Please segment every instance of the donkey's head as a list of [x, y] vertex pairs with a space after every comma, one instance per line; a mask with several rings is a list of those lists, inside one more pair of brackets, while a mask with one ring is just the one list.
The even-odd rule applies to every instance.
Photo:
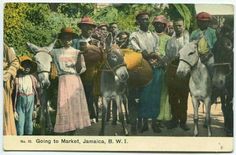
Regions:
[[114, 74], [115, 76], [115, 80], [119, 82], [126, 82], [129, 76], [127, 69], [127, 67], [124, 61], [123, 55], [121, 53], [120, 49], [115, 47], [112, 47], [107, 54], [106, 59], [106, 67], [111, 70]]
[[177, 74], [179, 77], [183, 77], [187, 76], [188, 73], [197, 65], [199, 58], [198, 52], [197, 49], [197, 43], [198, 42], [194, 41], [190, 43], [185, 45], [179, 52], [179, 60], [180, 60], [177, 70]]
[[50, 84], [49, 77], [51, 66], [52, 58], [50, 54], [49, 53], [53, 48], [56, 41], [56, 40], [48, 46], [46, 47], [40, 47], [31, 43], [27, 42], [28, 47], [29, 47], [34, 54], [34, 60], [37, 64], [37, 72], [39, 80], [40, 83], [42, 88], [48, 88]]

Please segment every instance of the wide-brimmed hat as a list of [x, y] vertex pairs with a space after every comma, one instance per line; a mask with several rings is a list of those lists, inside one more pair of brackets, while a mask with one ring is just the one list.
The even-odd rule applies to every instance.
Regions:
[[164, 15], [160, 15], [155, 17], [154, 18], [152, 24], [159, 22], [167, 25], [168, 21]]
[[102, 24], [99, 24], [98, 28], [100, 28], [104, 26], [108, 28], [109, 27], [108, 24], [104, 23], [100, 23]]
[[91, 25], [95, 27], [96, 27], [96, 25], [94, 21], [92, 20], [93, 19], [88, 16], [85, 16], [81, 18], [81, 21], [76, 25], [79, 27], [81, 27], [81, 25]]
[[[19, 59], [21, 66], [23, 62], [24, 63], [29, 63], [31, 67], [30, 72], [31, 73], [33, 73], [37, 71], [37, 66], [36, 62], [32, 60], [29, 56], [25, 55], [21, 56], [20, 55]], [[23, 68], [22, 65], [21, 67]]]
[[151, 16], [150, 15], [149, 13], [145, 11], [143, 11], [139, 12], [136, 16], [136, 19], [137, 21], [139, 17], [145, 15]]
[[75, 33], [74, 33], [72, 28], [68, 27], [63, 27], [65, 28], [62, 28], [60, 33], [58, 35], [59, 40], [60, 38], [61, 40], [62, 36], [67, 35], [71, 35], [73, 39], [74, 38], [78, 35]]
[[196, 15], [196, 19], [202, 21], [209, 21], [213, 18], [212, 17], [209, 13], [205, 12], [201, 12]]

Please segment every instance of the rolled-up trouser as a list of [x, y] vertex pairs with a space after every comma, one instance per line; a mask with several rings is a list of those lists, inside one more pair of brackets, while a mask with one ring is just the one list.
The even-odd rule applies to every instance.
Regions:
[[202, 60], [201, 55], [200, 57], [203, 64], [205, 64], [208, 70], [208, 72], [211, 78], [212, 79], [214, 68], [214, 57], [212, 53], [209, 53], [209, 57], [207, 57]]
[[33, 131], [33, 125], [32, 118], [34, 103], [34, 95], [24, 96], [26, 95], [21, 95], [17, 97], [16, 110], [16, 111], [18, 114], [18, 120], [16, 120], [16, 123], [17, 135], [32, 135]]

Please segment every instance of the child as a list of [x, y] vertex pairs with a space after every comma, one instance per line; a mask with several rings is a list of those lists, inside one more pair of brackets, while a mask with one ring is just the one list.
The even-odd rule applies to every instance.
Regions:
[[[36, 78], [31, 74], [35, 71], [36, 71], [37, 64], [33, 62], [30, 57], [26, 56], [21, 56], [20, 58], [21, 68], [18, 72], [15, 82], [16, 86], [15, 87], [15, 97], [14, 108], [14, 112], [16, 123], [17, 135], [32, 135], [33, 131], [33, 123], [32, 118], [34, 106], [35, 101], [36, 101], [37, 101], [37, 105], [39, 105], [38, 94], [36, 89], [38, 85]], [[35, 96], [36, 96], [36, 100], [35, 100]]]

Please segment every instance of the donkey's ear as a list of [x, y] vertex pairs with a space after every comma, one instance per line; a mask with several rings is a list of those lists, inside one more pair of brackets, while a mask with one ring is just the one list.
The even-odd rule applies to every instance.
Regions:
[[52, 51], [52, 49], [53, 49], [55, 44], [57, 40], [56, 38], [54, 41], [55, 42], [53, 42], [47, 47], [46, 47], [48, 52]]
[[113, 34], [109, 33], [105, 41], [106, 42], [105, 45], [106, 46], [105, 49], [106, 51], [110, 51], [112, 48], [112, 42], [113, 40], [112, 35]]
[[27, 46], [31, 49], [31, 51], [35, 54], [39, 51], [41, 47], [37, 47], [39, 46], [32, 44], [34, 43], [27, 42]]

